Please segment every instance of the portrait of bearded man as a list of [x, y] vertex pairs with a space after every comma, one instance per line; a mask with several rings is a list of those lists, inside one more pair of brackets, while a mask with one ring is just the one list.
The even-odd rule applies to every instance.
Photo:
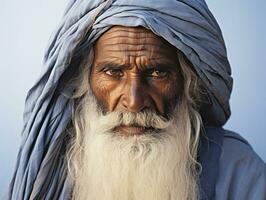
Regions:
[[232, 86], [231, 68], [227, 56], [226, 49], [220, 28], [204, 0], [193, 1], [189, 0], [176, 1], [172, 0], [96, 0], [73, 0], [69, 3], [63, 18], [50, 43], [45, 55], [45, 70], [29, 92], [26, 100], [22, 141], [14, 174], [10, 184], [7, 199], [63, 199], [88, 200], [92, 199], [123, 200], [151, 200], [244, 199], [262, 200], [266, 198], [266, 168], [264, 163], [253, 150], [245, 139], [236, 133], [223, 128], [231, 113], [229, 103]]

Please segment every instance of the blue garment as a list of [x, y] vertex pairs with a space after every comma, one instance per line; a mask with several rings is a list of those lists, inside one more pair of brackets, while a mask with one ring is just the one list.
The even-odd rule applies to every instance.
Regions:
[[[19, 200], [24, 199], [68, 199], [71, 189], [71, 181], [67, 175], [64, 158], [66, 149], [67, 138], [65, 130], [70, 121], [74, 103], [70, 97], [74, 90], [68, 82], [78, 70], [80, 58], [89, 53], [95, 41], [107, 30], [114, 25], [135, 26], [142, 26], [162, 37], [185, 54], [192, 64], [206, 91], [206, 101], [201, 115], [206, 124], [218, 126], [222, 126], [230, 116], [229, 101], [232, 85], [231, 72], [222, 35], [219, 26], [209, 10], [204, 0], [72, 0], [67, 8], [64, 16], [53, 36], [45, 55], [43, 72], [36, 83], [29, 91], [26, 99], [22, 135], [22, 141], [18, 156], [14, 174], [10, 185], [7, 199]], [[219, 158], [219, 150], [215, 155]], [[207, 166], [211, 165], [210, 161]]]
[[211, 127], [206, 127], [202, 133], [201, 140], [199, 145], [201, 158], [199, 160], [202, 165], [202, 172], [200, 176], [201, 195], [201, 199], [208, 200], [212, 199], [219, 200], [266, 200], [266, 165], [261, 159], [253, 150], [249, 143], [238, 134], [221, 128]]
[[219, 163], [219, 169], [215, 192], [215, 199], [218, 200], [266, 200], [266, 165], [261, 159], [254, 151], [248, 143], [242, 137], [235, 133], [230, 131], [225, 131], [224, 136], [223, 142], [222, 151]]

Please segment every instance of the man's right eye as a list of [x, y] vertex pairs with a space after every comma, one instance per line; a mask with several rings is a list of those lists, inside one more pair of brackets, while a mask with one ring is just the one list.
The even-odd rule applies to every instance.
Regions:
[[122, 70], [120, 69], [106, 69], [104, 70], [103, 70], [105, 74], [106, 74], [113, 77], [119, 77], [119, 78], [123, 76], [124, 74]]

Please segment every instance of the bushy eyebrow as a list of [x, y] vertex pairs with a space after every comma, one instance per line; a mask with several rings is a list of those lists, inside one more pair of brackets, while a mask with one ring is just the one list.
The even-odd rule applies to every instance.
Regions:
[[[107, 68], [110, 69], [129, 69], [130, 67], [129, 65], [116, 63], [117, 62], [107, 61], [105, 62], [104, 62], [97, 64], [96, 69], [97, 71], [101, 71]], [[143, 71], [150, 70], [150, 69], [167, 70], [174, 70], [174, 71], [178, 70], [179, 64], [177, 63], [174, 67], [173, 64], [157, 63], [155, 61], [155, 63], [148, 65], [144, 67], [143, 66]]]
[[161, 71], [166, 70], [175, 70], [175, 71], [177, 70], [177, 66], [173, 66], [165, 64], [152, 64], [154, 65], [150, 65], [146, 66], [144, 70], [148, 70], [152, 69], [163, 70]]
[[107, 62], [102, 62], [96, 65], [95, 67], [97, 71], [101, 71], [106, 68], [129, 68], [129, 66], [124, 64], [119, 64], [115, 62], [109, 61], [105, 61]]

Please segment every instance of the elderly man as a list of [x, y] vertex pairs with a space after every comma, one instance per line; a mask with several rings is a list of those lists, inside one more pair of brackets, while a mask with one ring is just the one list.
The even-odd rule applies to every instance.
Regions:
[[63, 20], [53, 38], [45, 56], [45, 71], [28, 94], [24, 116], [23, 139], [14, 175], [9, 190], [7, 199], [66, 199], [155, 200], [236, 199], [247, 199], [262, 200], [266, 198], [266, 174], [265, 165], [244, 139], [237, 134], [222, 128], [230, 114], [229, 101], [232, 85], [230, 66], [227, 59], [225, 46], [220, 29], [204, 1], [144, 0], [101, 0], [94, 1], [78, 0], [70, 3]]

